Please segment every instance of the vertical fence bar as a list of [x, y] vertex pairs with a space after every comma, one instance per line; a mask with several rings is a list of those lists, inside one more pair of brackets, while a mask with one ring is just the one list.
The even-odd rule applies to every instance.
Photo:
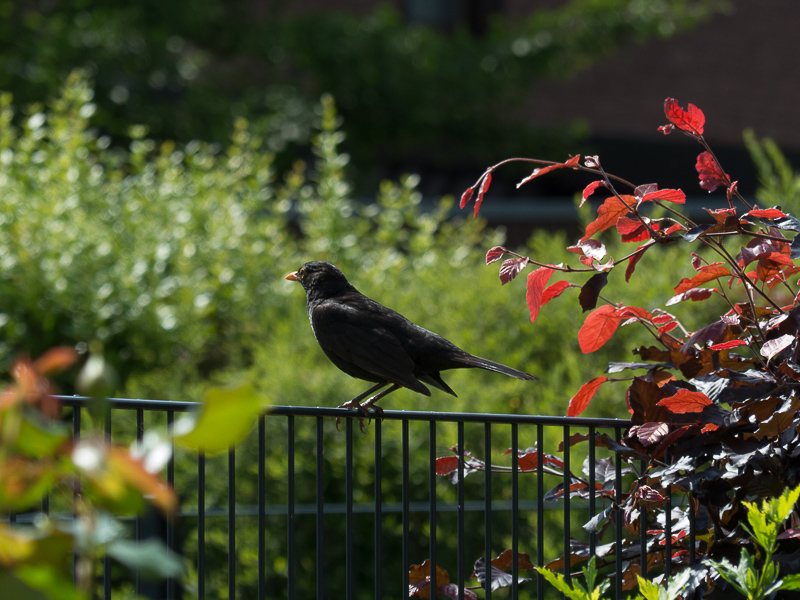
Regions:
[[[79, 406], [73, 406], [73, 441], [78, 442], [81, 436], [81, 410]], [[80, 479], [76, 476], [73, 486], [73, 519], [77, 519], [77, 505], [80, 494]], [[78, 553], [73, 553], [73, 581], [75, 584], [77, 577], [77, 570], [79, 559]], [[9, 517], [9, 522], [14, 522], [12, 513]]]
[[436, 421], [432, 420], [429, 423], [429, 527], [430, 531], [429, 544], [429, 555], [431, 567], [430, 573], [431, 581], [430, 587], [432, 597], [436, 597], [437, 593], [436, 569], [437, 563], [436, 549], [437, 529], [437, 524], [436, 479], [436, 471], [435, 467], [436, 455]]
[[235, 452], [234, 448], [230, 448], [228, 455], [228, 599], [236, 599], [236, 537], [235, 533], [236, 509], [236, 487], [235, 464]]
[[[595, 439], [596, 431], [594, 426], [590, 426], [588, 431], [589, 433], [589, 452], [588, 456], [589, 462], [589, 486], [590, 490], [589, 501], [589, 518], [591, 519], [595, 516], [596, 510], [596, 452]], [[592, 531], [589, 536], [589, 541], [590, 557], [596, 556], [596, 543], [597, 541], [596, 532]]]
[[[648, 580], [647, 553], [647, 506], [640, 506], [640, 519], [639, 523], [640, 541], [640, 551], [641, 575], [643, 579]], [[643, 484], [646, 480], [645, 479], [646, 464], [643, 459], [640, 463], [640, 471]]]
[[[136, 435], [137, 445], [142, 443], [144, 430], [144, 409], [136, 409]], [[137, 513], [134, 520], [135, 534], [135, 539], [137, 543], [141, 543], [143, 535], [143, 525], [141, 513]], [[135, 588], [137, 596], [141, 596], [142, 592], [142, 581], [139, 568], [135, 568]]]
[[[666, 496], [667, 502], [665, 506], [665, 512], [664, 516], [665, 520], [664, 526], [665, 536], [665, 558], [664, 575], [667, 580], [671, 575], [672, 541], [672, 486], [668, 484], [666, 491]], [[669, 461], [670, 455], [669, 450], [666, 450], [664, 456], [665, 464], [670, 465]]]
[[[545, 525], [544, 520], [544, 484], [543, 480], [544, 472], [544, 428], [541, 423], [537, 425], [537, 566], [541, 568], [544, 567], [544, 529]], [[537, 574], [537, 598], [543, 598], [544, 594], [544, 579], [541, 574]]]
[[410, 536], [409, 532], [410, 518], [410, 489], [409, 466], [409, 424], [408, 420], [403, 420], [402, 425], [402, 533], [402, 550], [401, 597], [403, 598], [408, 596], [408, 588], [410, 564]]
[[694, 565], [696, 561], [696, 520], [695, 509], [694, 494], [690, 490], [689, 495], [688, 509], [689, 511], [689, 561], [690, 567]]
[[[109, 555], [106, 553], [103, 559], [104, 568], [103, 573], [104, 599], [111, 600], [111, 565]], [[105, 413], [104, 430], [105, 443], [110, 444], [112, 440], [112, 425], [111, 414], [112, 410], [110, 404], [106, 409]]]
[[316, 559], [317, 563], [316, 572], [316, 598], [324, 598], [324, 580], [323, 576], [324, 568], [324, 470], [323, 420], [322, 417], [316, 417], [316, 454]]
[[382, 437], [381, 420], [375, 420], [375, 437], [374, 460], [375, 464], [374, 487], [374, 554], [375, 558], [374, 569], [374, 596], [375, 600], [379, 600], [382, 596], [381, 584], [382, 580], [382, 565], [383, 561], [382, 552]]
[[484, 499], [484, 551], [485, 561], [484, 565], [485, 571], [485, 596], [486, 600], [491, 600], [492, 591], [491, 586], [492, 564], [491, 566], [492, 554], [491, 550], [492, 524], [492, 488], [491, 484], [492, 480], [491, 432], [491, 423], [484, 423], [484, 455], [485, 465], [484, 480], [485, 484]]
[[[615, 501], [617, 505], [615, 523], [615, 584], [616, 598], [622, 598], [622, 527], [623, 511], [621, 510], [622, 496], [622, 457], [617, 453], [615, 460]], [[615, 427], [615, 439], [619, 444], [621, 440], [621, 431], [619, 427]]]
[[[166, 520], [166, 540], [168, 548], [175, 551], [175, 533], [176, 515], [169, 515]], [[175, 450], [174, 441], [171, 441], [171, 450], [170, 457], [167, 463], [167, 481], [169, 486], [174, 490], [175, 482]], [[169, 578], [166, 582], [166, 586], [167, 598], [171, 600], [175, 597], [175, 578]], [[166, 415], [168, 431], [172, 431], [174, 423], [174, 411], [168, 410]]]
[[352, 429], [353, 425], [352, 419], [348, 418], [346, 421], [346, 456], [345, 479], [346, 495], [345, 560], [346, 564], [345, 568], [346, 576], [346, 596], [347, 600], [353, 600], [355, 596], [354, 583], [354, 561], [353, 550], [354, 546], [353, 499], [353, 433]]
[[517, 600], [519, 593], [518, 568], [519, 536], [519, 487], [518, 483], [519, 467], [518, 438], [518, 427], [517, 423], [512, 423], [511, 428], [511, 442], [512, 468], [512, 599]]
[[464, 465], [464, 422], [460, 420], [457, 425], [458, 461], [457, 510], [457, 564], [458, 590], [458, 600], [464, 600], [465, 572], [464, 566], [466, 537], [465, 532], [465, 518]]
[[258, 600], [264, 600], [266, 595], [266, 543], [265, 539], [266, 529], [266, 480], [266, 425], [265, 416], [261, 414], [258, 421], [258, 476], [257, 491], [258, 503], [257, 516], [258, 522], [257, 526], [258, 532], [258, 577], [257, 592]]
[[571, 502], [570, 494], [571, 482], [570, 463], [571, 449], [569, 444], [570, 428], [568, 425], [563, 425], [563, 466], [564, 504], [563, 518], [564, 538], [564, 578], [567, 583], [571, 583], [571, 556], [570, 516]]
[[197, 558], [198, 570], [197, 578], [198, 592], [198, 596], [199, 600], [205, 599], [205, 456], [203, 452], [198, 453], [198, 495], [197, 518], [198, 554]]
[[295, 550], [295, 419], [293, 415], [287, 417], [287, 450], [288, 454], [287, 461], [288, 476], [287, 495], [287, 552], [288, 556], [287, 573], [288, 577], [287, 592], [289, 600], [294, 600], [296, 580], [295, 575], [295, 559], [296, 555]]

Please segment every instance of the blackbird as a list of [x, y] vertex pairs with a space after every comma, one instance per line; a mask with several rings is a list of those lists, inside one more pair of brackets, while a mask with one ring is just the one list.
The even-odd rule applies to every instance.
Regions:
[[323, 351], [336, 366], [347, 374], [376, 384], [362, 394], [340, 406], [340, 408], [354, 408], [366, 415], [368, 407], [381, 408], [373, 405], [381, 398], [402, 387], [430, 396], [427, 384], [455, 396], [455, 392], [443, 381], [440, 372], [447, 369], [468, 368], [480, 368], [500, 373], [523, 380], [537, 380], [535, 376], [492, 361], [469, 354], [446, 339], [413, 323], [398, 313], [361, 294], [335, 265], [321, 261], [313, 261], [286, 275], [285, 279], [300, 282], [307, 295], [307, 308], [312, 329]]

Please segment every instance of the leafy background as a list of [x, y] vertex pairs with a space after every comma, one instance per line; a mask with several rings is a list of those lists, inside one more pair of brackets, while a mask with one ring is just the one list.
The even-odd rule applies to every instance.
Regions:
[[[697, 23], [718, 5], [713, 2], [657, 2], [648, 10], [630, 11], [635, 2], [572, 2], [565, 11], [537, 14], [524, 24], [500, 26], [478, 41], [459, 30], [447, 39], [425, 28], [406, 27], [396, 13], [384, 9], [363, 20], [345, 16], [277, 17], [259, 24], [230, 16], [243, 9], [239, 3], [206, 3], [202, 12], [183, 5], [62, 2], [46, 8], [22, 10], [13, 1], [0, 3], [5, 19], [0, 20], [0, 87], [10, 91], [0, 98], [0, 357], [7, 368], [19, 353], [35, 356], [57, 344], [99, 347], [121, 375], [125, 396], [195, 400], [212, 384], [245, 381], [273, 404], [334, 406], [360, 392], [363, 386], [332, 367], [318, 348], [309, 328], [301, 290], [282, 277], [309, 259], [336, 262], [360, 290], [475, 353], [539, 374], [541, 382], [528, 384], [482, 372], [460, 371], [446, 374], [460, 400], [397, 391], [386, 405], [391, 408], [560, 414], [587, 377], [603, 371], [609, 358], [628, 361], [630, 348], [650, 341], [641, 331], [625, 327], [606, 345], [604, 356], [583, 355], [578, 348], [577, 291], [571, 290], [547, 306], [533, 327], [525, 304], [522, 278], [502, 287], [494, 269], [483, 266], [486, 249], [504, 242], [504, 232], [456, 210], [447, 194], [433, 206], [423, 203], [419, 176], [381, 177], [415, 167], [468, 170], [472, 181], [497, 155], [563, 153], [581, 131], [537, 131], [519, 127], [512, 110], [526, 86], [542, 75], [579, 68], [600, 57], [597, 51], [658, 34], [669, 21], [672, 33]], [[634, 298], [645, 309], [662, 305], [691, 267], [676, 247], [666, 247], [645, 256], [630, 284], [613, 275], [604, 293]], [[800, 189], [800, 180], [771, 143], [747, 138], [763, 179], [758, 201], [791, 207]], [[525, 245], [525, 254], [552, 258], [573, 241], [565, 232], [535, 231]], [[254, 503], [255, 446], [252, 438], [236, 453], [242, 503]], [[593, 416], [626, 416], [623, 389], [605, 384], [585, 414]], [[243, 526], [240, 586], [250, 590], [255, 579], [254, 532]], [[702, 325], [719, 306], [685, 305], [674, 309], [686, 326]], [[209, 528], [209, 565], [225, 564], [225, 528]], [[286, 572], [280, 550], [282, 521], [271, 522], [271, 572]], [[326, 422], [327, 460], [333, 469], [343, 451], [340, 434]], [[270, 479], [282, 483], [285, 470], [282, 444], [270, 450]], [[225, 476], [209, 476], [208, 503], [224, 504]], [[213, 593], [226, 589], [224, 568], [209, 568]], [[179, 474], [178, 490], [195, 490], [196, 477], [188, 467]], [[301, 477], [310, 477], [314, 455], [302, 451], [297, 459]], [[130, 419], [113, 423], [121, 442], [135, 437]], [[327, 480], [326, 498], [342, 494], [339, 470]], [[455, 430], [442, 427], [440, 455], [455, 441]], [[313, 431], [299, 431], [298, 448], [313, 448]], [[398, 435], [387, 436], [386, 456], [397, 456]], [[209, 473], [225, 473], [224, 458], [210, 458]], [[526, 39], [533, 49], [517, 57], [512, 42]], [[360, 466], [355, 481], [369, 488], [371, 473]], [[72, 392], [73, 372], [59, 378], [63, 391]], [[273, 501], [282, 503], [286, 488], [276, 482]], [[189, 531], [183, 543], [189, 557], [196, 542]], [[578, 212], [584, 224], [593, 218], [588, 204]], [[220, 16], [237, 25], [229, 29], [213, 26]], [[488, 56], [495, 59], [495, 69], [477, 68]], [[494, 453], [503, 453], [509, 442], [498, 437]], [[575, 24], [604, 23], [590, 33]], [[285, 440], [281, 425], [269, 434]], [[378, 67], [361, 57], [381, 57]], [[498, 485], [498, 499], [511, 491]]]

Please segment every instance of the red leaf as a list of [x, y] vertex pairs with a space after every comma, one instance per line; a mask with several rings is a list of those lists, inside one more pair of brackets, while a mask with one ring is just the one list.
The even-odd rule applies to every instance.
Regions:
[[[517, 462], [521, 472], [529, 472], [537, 469], [539, 458], [538, 451], [531, 449], [526, 450], [518, 450], [518, 457]], [[554, 456], [546, 454], [542, 454], [542, 462], [543, 466], [551, 466], [561, 469], [564, 465], [563, 461]], [[504, 454], [510, 454], [512, 449], [508, 449]]]
[[553, 273], [553, 269], [542, 267], [528, 274], [527, 283], [527, 289], [526, 296], [527, 304], [531, 314], [531, 323], [535, 322], [541, 307], [544, 289], [549, 279]]
[[[458, 600], [460, 588], [457, 584], [452, 583], [448, 583], [440, 587], [440, 593], [454, 600]], [[463, 589], [463, 598], [466, 600], [477, 600], [477, 595], [471, 589]]]
[[650, 422], [639, 426], [636, 432], [637, 437], [642, 444], [646, 447], [654, 444], [660, 441], [669, 431], [669, 427], [666, 423], [656, 422]]
[[474, 186], [467, 189], [462, 195], [460, 202], [460, 208], [463, 209], [466, 205], [472, 198], [475, 190]]
[[41, 375], [52, 375], [64, 371], [74, 364], [79, 358], [78, 354], [73, 348], [64, 346], [55, 347], [47, 351], [34, 361], [33, 366], [37, 373]]
[[715, 209], [713, 210], [705, 208], [702, 210], [704, 210], [713, 217], [717, 224], [722, 225], [728, 223], [732, 220], [735, 220], [736, 214], [736, 209], [732, 207], [728, 209]]
[[700, 286], [712, 280], [731, 275], [730, 271], [726, 267], [719, 265], [709, 265], [701, 268], [697, 275], [690, 279], [686, 278], [682, 279], [678, 286], [674, 288], [675, 293], [678, 294]]
[[501, 266], [499, 273], [502, 285], [504, 285], [514, 279], [530, 260], [527, 258], [512, 258], [504, 261]]
[[598, 241], [590, 238], [587, 238], [580, 240], [578, 244], [567, 248], [567, 250], [576, 254], [589, 258], [588, 264], [591, 265], [592, 259], [600, 261], [604, 258], [607, 252], [605, 245]]
[[657, 402], [657, 405], [665, 407], [671, 412], [679, 414], [686, 413], [702, 412], [705, 407], [714, 404], [706, 395], [700, 392], [693, 392], [685, 389], [681, 389], [674, 395], [663, 399]]
[[644, 228], [641, 221], [622, 216], [624, 217], [619, 218], [616, 224], [617, 231], [623, 236], [630, 235], [638, 232]]
[[774, 262], [780, 264], [788, 266], [793, 266], [794, 264], [789, 256], [786, 255], [779, 252], [767, 252], [757, 255], [758, 260], [769, 260]]
[[647, 248], [648, 248], [653, 244], [651, 243], [644, 245], [639, 247], [635, 253], [631, 255], [628, 261], [628, 265], [626, 269], [625, 276], [626, 283], [628, 282], [634, 271], [636, 265], [643, 255]]
[[[422, 565], [411, 565], [409, 572], [409, 592], [408, 597], [431, 598], [431, 593], [430, 589], [431, 579], [430, 575], [431, 567], [430, 560], [426, 559]], [[449, 573], [437, 565], [435, 568], [436, 574], [437, 590], [435, 595], [438, 596], [438, 592], [442, 587], [447, 586], [450, 582]]]
[[[506, 549], [496, 558], [491, 560], [491, 565], [502, 571], [508, 571], [512, 569], [513, 563], [513, 553], [511, 549]], [[530, 570], [534, 569], [534, 565], [532, 563], [528, 554], [522, 552], [518, 552], [517, 557], [517, 566], [521, 569]]]
[[703, 428], [702, 427], [701, 433], [705, 433], [716, 430], [720, 427], [718, 425], [711, 423], [706, 423]]
[[508, 251], [507, 249], [501, 246], [495, 246], [488, 251], [486, 257], [486, 264], [488, 265], [501, 259]]
[[658, 127], [658, 131], [665, 135], [669, 135], [675, 128], [676, 127], [672, 124], [669, 124]]
[[436, 464], [435, 468], [436, 474], [442, 476], [447, 475], [455, 471], [458, 467], [458, 462], [459, 460], [457, 456], [447, 456], [443, 457], [437, 458], [435, 462]]
[[695, 134], [699, 136], [703, 135], [705, 119], [703, 112], [698, 108], [692, 104], [688, 104], [688, 110], [685, 110], [678, 106], [677, 100], [670, 98], [666, 98], [664, 105], [665, 113], [669, 121], [678, 128], [684, 131]]
[[599, 180], [591, 183], [584, 189], [582, 196], [582, 200], [579, 206], [583, 206], [586, 200], [595, 192], [598, 187], [605, 187], [607, 183], [603, 180]]
[[785, 334], [773, 339], [766, 341], [762, 346], [760, 350], [761, 355], [768, 359], [768, 360], [790, 345], [796, 339], [796, 335], [790, 334]]
[[740, 346], [748, 344], [745, 340], [731, 340], [730, 341], [712, 345], [708, 349], [715, 351], [721, 350], [725, 350]]
[[677, 231], [681, 230], [685, 230], [685, 227], [679, 223], [675, 223], [664, 231], [664, 236], [669, 235]]
[[487, 172], [480, 186], [477, 199], [475, 203], [474, 212], [474, 218], [478, 217], [477, 216], [485, 194], [488, 189], [491, 182], [492, 176], [491, 171], [487, 171]]
[[633, 306], [619, 308], [615, 311], [614, 316], [627, 319], [628, 318], [634, 318], [649, 321], [653, 321], [653, 316], [649, 312], [642, 308]]
[[[621, 236], [621, 241], [625, 243], [645, 241], [651, 237], [650, 232], [641, 221], [622, 216], [617, 222], [616, 227]], [[649, 225], [652, 229], [659, 230], [659, 225], [654, 223]], [[649, 223], [648, 218], [644, 221]]]
[[614, 196], [607, 198], [603, 204], [598, 208], [598, 218], [587, 226], [583, 239], [591, 237], [594, 233], [608, 229], [614, 226], [619, 218], [628, 213], [635, 204], [635, 197], [628, 195], [623, 195], [621, 200]]
[[535, 169], [530, 175], [518, 183], [516, 187], [518, 188], [535, 178], [557, 169], [564, 168], [572, 168], [576, 166], [580, 159], [580, 155], [572, 157], [563, 163], [558, 163]]
[[566, 289], [572, 285], [568, 282], [563, 280], [555, 283], [551, 285], [545, 289], [543, 294], [540, 306], [544, 306], [546, 304], [551, 300], [559, 296]]
[[787, 539], [800, 539], [800, 529], [789, 529], [779, 534], [776, 539], [780, 540]]
[[686, 199], [685, 195], [681, 190], [673, 189], [662, 189], [664, 190], [655, 191], [644, 195], [641, 202], [653, 201], [656, 200], [663, 200], [678, 204], [685, 204]]
[[723, 172], [714, 158], [708, 151], [699, 154], [695, 168], [698, 172], [700, 181], [700, 187], [710, 192], [714, 191], [717, 187], [730, 185], [730, 178]]
[[590, 353], [595, 351], [602, 347], [611, 337], [618, 327], [620, 322], [621, 318], [614, 315], [617, 309], [614, 305], [603, 305], [590, 313], [587, 317], [579, 332], [578, 337], [580, 346], [583, 353]]
[[692, 427], [690, 425], [686, 425], [670, 432], [661, 442], [651, 456], [653, 459], [657, 459]]
[[641, 485], [636, 491], [636, 496], [642, 503], [657, 503], [666, 500], [658, 491], [651, 487], [646, 485]]
[[671, 321], [669, 322], [658, 329], [657, 332], [659, 335], [665, 333], [666, 333], [674, 329], [679, 325], [676, 321]]
[[583, 384], [575, 396], [569, 402], [567, 417], [573, 417], [579, 416], [587, 407], [590, 401], [603, 383], [607, 381], [607, 377], [603, 376], [591, 380], [587, 383]]
[[774, 219], [783, 218], [788, 216], [777, 208], [772, 208], [768, 209], [758, 209], [752, 210], [743, 216], [750, 216], [768, 219]]
[[679, 302], [688, 300], [695, 301], [700, 301], [710, 298], [717, 290], [717, 288], [694, 288], [676, 295], [669, 299], [666, 303], [667, 306], [673, 305]]

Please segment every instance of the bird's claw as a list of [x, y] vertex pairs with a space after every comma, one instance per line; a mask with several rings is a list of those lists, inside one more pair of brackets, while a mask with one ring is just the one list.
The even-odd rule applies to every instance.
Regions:
[[[367, 426], [371, 421], [374, 415], [381, 419], [383, 418], [383, 409], [379, 406], [367, 402], [362, 404], [354, 400], [351, 400], [337, 407], [357, 410], [362, 416], [358, 418], [361, 431], [366, 432], [365, 427], [364, 420], [367, 419]], [[339, 432], [339, 426], [341, 421], [341, 417], [337, 417], [335, 421], [336, 428]], [[371, 407], [372, 412], [369, 411]]]

